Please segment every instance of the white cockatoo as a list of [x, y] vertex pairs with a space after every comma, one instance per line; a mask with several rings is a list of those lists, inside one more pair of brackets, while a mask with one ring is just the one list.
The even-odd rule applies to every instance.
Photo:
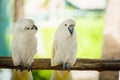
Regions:
[[[23, 19], [18, 21], [14, 24], [13, 29], [13, 35], [12, 50], [12, 59], [15, 66], [20, 66], [20, 70], [15, 70], [13, 71], [12, 80], [33, 80], [32, 75], [30, 69], [31, 71], [31, 63], [33, 62], [33, 58], [37, 50], [37, 39], [35, 35], [37, 31], [37, 28], [32, 19]], [[23, 67], [27, 67], [28, 71], [23, 69], [25, 68]]]
[[61, 64], [63, 65], [63, 69], [68, 69], [64, 71], [56, 71], [58, 70], [53, 71], [52, 75], [51, 76], [51, 80], [72, 80], [72, 76], [70, 70], [71, 66], [73, 66], [76, 60], [77, 43], [76, 34], [75, 29], [74, 31], [75, 25], [75, 21], [71, 19], [66, 19], [68, 20], [63, 21], [59, 26], [55, 34], [54, 39], [53, 46], [52, 55], [51, 62], [51, 66], [55, 66]]

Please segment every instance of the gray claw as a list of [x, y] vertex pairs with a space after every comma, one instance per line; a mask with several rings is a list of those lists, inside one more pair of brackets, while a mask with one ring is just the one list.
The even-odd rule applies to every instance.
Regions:
[[27, 67], [28, 73], [31, 69], [32, 71], [31, 66], [31, 65], [28, 65]]
[[63, 65], [63, 69], [66, 69], [67, 65], [66, 67], [66, 63], [63, 62], [62, 65]]
[[67, 67], [68, 73], [71, 69], [71, 65], [69, 64], [67, 64]]
[[20, 64], [19, 67], [20, 65], [20, 70], [23, 71], [24, 69], [24, 64]]
[[64, 63], [63, 61], [63, 69], [67, 69], [67, 63]]
[[71, 69], [71, 65], [67, 63], [63, 63], [65, 62], [61, 63], [63, 64], [63, 69], [66, 70], [66, 68], [69, 72]]

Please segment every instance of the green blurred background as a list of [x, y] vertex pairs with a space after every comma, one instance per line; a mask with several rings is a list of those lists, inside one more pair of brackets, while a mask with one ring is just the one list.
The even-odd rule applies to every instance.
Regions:
[[[35, 54], [35, 58], [49, 58], [51, 57], [52, 41], [53, 43], [54, 34], [58, 26], [61, 21], [67, 18], [72, 18], [76, 21], [76, 25], [77, 39], [78, 45], [77, 58], [101, 58], [103, 42], [103, 27], [105, 8], [106, 4], [106, 0], [99, 0], [98, 2], [94, 0], [69, 0], [35, 0], [37, 1], [31, 0], [1, 0], [0, 5], [0, 44], [3, 46], [0, 46], [0, 56], [9, 56], [10, 54], [10, 48], [12, 40], [12, 24], [17, 20], [23, 18], [30, 18], [34, 20], [36, 25], [38, 26], [39, 30], [37, 34], [38, 40], [38, 51], [36, 55]], [[32, 71], [34, 79], [35, 80], [49, 80], [51, 73], [51, 71], [43, 70], [34, 70]], [[3, 79], [0, 78], [0, 79], [1, 80]], [[18, 4], [20, 5], [15, 5]]]

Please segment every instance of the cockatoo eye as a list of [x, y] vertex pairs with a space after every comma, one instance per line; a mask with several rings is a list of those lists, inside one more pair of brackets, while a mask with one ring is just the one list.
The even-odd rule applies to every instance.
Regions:
[[28, 30], [29, 30], [29, 28], [25, 28]]
[[67, 24], [64, 25], [67, 26]]

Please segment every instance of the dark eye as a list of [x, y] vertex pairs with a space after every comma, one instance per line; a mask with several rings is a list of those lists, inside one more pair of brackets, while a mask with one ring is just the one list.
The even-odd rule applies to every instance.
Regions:
[[64, 25], [67, 26], [67, 24]]
[[29, 30], [29, 28], [25, 28], [28, 30]]

